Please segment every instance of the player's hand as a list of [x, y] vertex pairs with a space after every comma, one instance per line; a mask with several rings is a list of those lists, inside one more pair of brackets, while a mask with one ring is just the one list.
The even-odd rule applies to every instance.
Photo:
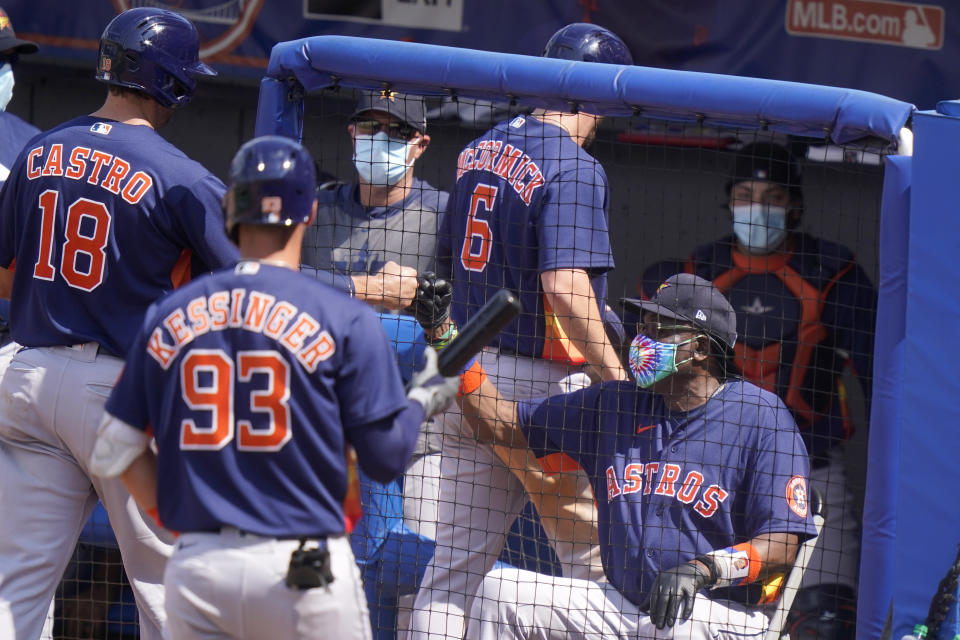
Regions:
[[460, 380], [459, 376], [444, 377], [439, 374], [437, 363], [438, 357], [436, 352], [432, 349], [425, 349], [424, 354], [426, 361], [425, 367], [413, 375], [406, 398], [419, 402], [423, 407], [426, 418], [443, 411], [454, 399], [458, 393]]
[[416, 269], [401, 265], [393, 261], [388, 261], [378, 273], [353, 277], [355, 291], [355, 295], [373, 305], [380, 306], [393, 311], [399, 311], [410, 306], [415, 298], [418, 286], [417, 273]]
[[712, 583], [710, 572], [703, 564], [697, 561], [691, 561], [670, 569], [661, 571], [655, 580], [648, 596], [648, 613], [654, 625], [661, 630], [667, 627], [673, 627], [677, 620], [684, 621], [690, 617], [697, 592]]
[[421, 273], [418, 279], [418, 286], [412, 309], [417, 320], [424, 329], [429, 331], [438, 327], [445, 323], [449, 316], [453, 290], [451, 283], [443, 278], [439, 278], [432, 272]]

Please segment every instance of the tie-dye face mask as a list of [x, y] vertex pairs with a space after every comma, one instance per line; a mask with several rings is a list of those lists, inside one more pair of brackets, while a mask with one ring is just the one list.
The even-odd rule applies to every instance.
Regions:
[[646, 388], [676, 372], [679, 365], [692, 360], [692, 357], [676, 363], [676, 354], [679, 346], [697, 340], [700, 335], [678, 343], [664, 343], [656, 341], [641, 333], [632, 340], [629, 352], [629, 365], [637, 383], [642, 388]]

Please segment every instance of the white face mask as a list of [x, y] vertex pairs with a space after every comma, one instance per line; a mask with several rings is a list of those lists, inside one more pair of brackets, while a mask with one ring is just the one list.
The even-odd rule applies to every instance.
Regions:
[[0, 111], [5, 111], [8, 104], [12, 98], [15, 81], [11, 65], [6, 62], [0, 69]]
[[779, 246], [787, 236], [786, 223], [786, 208], [784, 207], [753, 203], [732, 207], [733, 219], [733, 231], [737, 239], [744, 248], [751, 253], [768, 253]]
[[414, 163], [410, 152], [413, 145], [417, 144], [415, 140], [409, 142], [390, 138], [385, 131], [380, 131], [372, 136], [359, 134], [355, 134], [355, 149], [353, 158], [355, 166], [361, 178], [369, 184], [380, 186], [390, 186], [399, 182]]

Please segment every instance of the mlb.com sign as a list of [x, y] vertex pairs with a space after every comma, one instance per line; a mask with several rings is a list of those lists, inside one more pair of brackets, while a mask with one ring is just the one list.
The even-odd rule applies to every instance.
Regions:
[[801, 36], [834, 38], [924, 49], [939, 49], [943, 47], [945, 18], [945, 10], [939, 6], [875, 0], [788, 0], [786, 16], [786, 29], [789, 34]]

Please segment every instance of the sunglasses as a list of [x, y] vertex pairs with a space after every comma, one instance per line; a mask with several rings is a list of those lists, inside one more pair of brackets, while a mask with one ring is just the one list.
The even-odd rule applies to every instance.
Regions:
[[399, 140], [409, 140], [416, 136], [419, 132], [416, 128], [408, 124], [400, 122], [392, 122], [385, 124], [376, 119], [354, 119], [351, 122], [356, 132], [362, 135], [374, 135], [382, 130], [391, 138]]
[[666, 324], [662, 324], [658, 322], [639, 322], [637, 325], [637, 332], [642, 334], [652, 339], [657, 340], [661, 337], [665, 337], [683, 332], [700, 332], [700, 329], [688, 325]]

